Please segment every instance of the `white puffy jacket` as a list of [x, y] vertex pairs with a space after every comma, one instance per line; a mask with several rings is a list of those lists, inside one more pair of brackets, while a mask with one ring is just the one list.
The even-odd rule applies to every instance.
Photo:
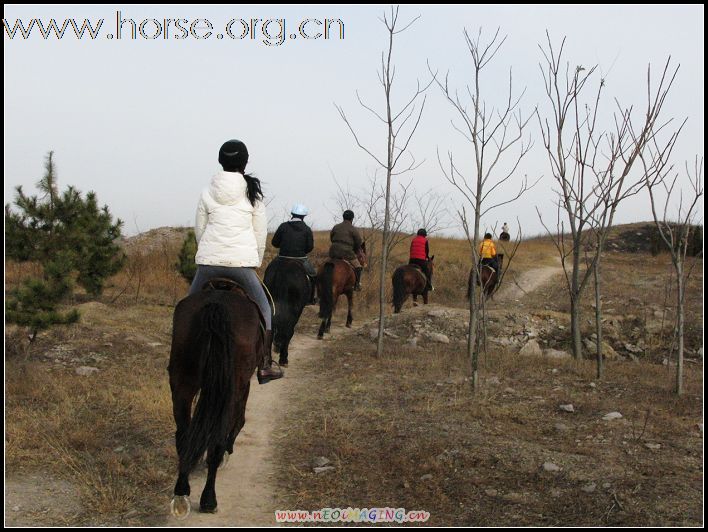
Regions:
[[210, 186], [203, 191], [197, 209], [195, 229], [198, 249], [195, 259], [196, 264], [233, 267], [259, 267], [263, 259], [267, 235], [267, 222], [265, 204], [258, 200], [253, 207], [247, 197], [247, 185], [242, 173], [221, 171], [212, 178]]

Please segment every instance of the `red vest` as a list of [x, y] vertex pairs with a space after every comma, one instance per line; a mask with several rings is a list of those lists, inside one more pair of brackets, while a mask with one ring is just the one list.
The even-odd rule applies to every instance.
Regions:
[[418, 259], [425, 260], [427, 259], [426, 252], [426, 245], [427, 239], [423, 236], [417, 236], [411, 241], [410, 254], [410, 259]]

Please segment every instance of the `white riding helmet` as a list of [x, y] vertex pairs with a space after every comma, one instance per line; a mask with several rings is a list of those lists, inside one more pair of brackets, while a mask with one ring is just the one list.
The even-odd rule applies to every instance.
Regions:
[[308, 215], [309, 211], [306, 206], [302, 204], [296, 203], [298, 204], [294, 204], [291, 210], [291, 214], [300, 216], [304, 216]]

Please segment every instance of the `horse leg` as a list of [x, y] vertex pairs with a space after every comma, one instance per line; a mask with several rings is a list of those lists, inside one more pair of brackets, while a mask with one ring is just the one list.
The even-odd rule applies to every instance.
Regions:
[[346, 295], [348, 302], [348, 311], [346, 325], [347, 328], [351, 328], [351, 327], [353, 320], [352, 310], [353, 308], [353, 293], [354, 292], [350, 291], [346, 293]]
[[292, 337], [288, 337], [290, 338], [286, 338], [280, 350], [279, 362], [278, 363], [282, 366], [287, 367], [288, 363], [288, 348]]
[[317, 337], [318, 339], [322, 339], [324, 334], [326, 331], [328, 318], [324, 317], [321, 321]]
[[413, 302], [413, 306], [416, 307], [418, 306], [417, 299], [417, 294], [413, 293], [412, 296]]
[[428, 290], [426, 289], [425, 288], [422, 295], [423, 297], [423, 302], [426, 306], [428, 303]]
[[184, 463], [182, 450], [183, 446], [183, 439], [190, 422], [192, 403], [197, 391], [187, 390], [188, 391], [180, 390], [180, 392], [173, 390], [173, 414], [177, 427], [175, 435], [176, 441], [176, 448], [179, 460], [179, 472], [177, 481], [174, 490], [174, 496], [189, 496], [191, 491], [188, 479], [189, 475], [189, 464]]
[[215, 489], [215, 483], [217, 470], [223, 459], [224, 453], [226, 449], [223, 443], [218, 445], [210, 446], [207, 456], [208, 472], [206, 483], [200, 499], [200, 511], [206, 513], [216, 513], [217, 503]]

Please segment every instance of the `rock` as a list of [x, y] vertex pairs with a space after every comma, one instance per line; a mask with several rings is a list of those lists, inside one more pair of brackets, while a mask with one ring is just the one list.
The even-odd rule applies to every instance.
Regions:
[[596, 489], [596, 483], [592, 482], [585, 485], [581, 488], [582, 491], [586, 493], [593, 493]]
[[592, 388], [596, 388], [597, 385], [595, 384], [597, 383], [591, 382], [590, 381], [589, 386]]
[[158, 347], [163, 345], [162, 343], [158, 342], [153, 342], [146, 344], [150, 347]]
[[629, 352], [635, 354], [644, 352], [642, 348], [636, 345], [629, 343], [626, 342], [623, 344], [625, 349]]
[[490, 385], [498, 385], [500, 384], [500, 380], [498, 377], [494, 376], [493, 376], [486, 379], [486, 383]]
[[369, 336], [371, 340], [377, 340], [378, 336], [378, 329], [377, 329], [371, 328], [373, 329], [369, 329]]
[[621, 419], [623, 417], [621, 413], [617, 412], [610, 412], [601, 418], [605, 421], [609, 421], [617, 419]]
[[537, 341], [535, 340], [530, 340], [519, 350], [519, 355], [524, 356], [542, 356], [542, 351]]
[[651, 450], [658, 450], [661, 448], [661, 444], [655, 443], [645, 443], [645, 447]]
[[84, 366], [80, 366], [75, 369], [75, 373], [78, 375], [84, 376], [88, 376], [94, 373], [99, 371], [99, 369], [95, 367]]
[[574, 406], [571, 404], [561, 404], [560, 406], [559, 404], [559, 409], [566, 412], [573, 413], [574, 411]]
[[324, 466], [322, 467], [317, 467], [313, 468], [314, 473], [320, 475], [318, 474], [322, 474], [335, 470], [335, 466]]
[[[609, 359], [615, 359], [619, 356], [616, 352], [607, 342], [603, 341], [601, 344], [601, 348], [602, 352], [604, 358]], [[591, 338], [586, 338], [582, 341], [585, 347], [589, 353], [595, 355], [597, 351], [596, 346], [596, 335], [592, 335]]]
[[508, 387], [504, 389], [504, 393], [512, 395], [515, 395], [516, 391], [512, 388]]
[[448, 344], [450, 343], [450, 339], [445, 335], [441, 333], [435, 332], [426, 332], [426, 337], [431, 340], [437, 342], [441, 343]]
[[532, 329], [527, 329], [525, 332], [526, 336], [530, 339], [532, 339], [538, 337], [538, 333], [536, 330]]
[[485, 494], [491, 497], [494, 497], [498, 495], [498, 490], [494, 489], [486, 489], [485, 492]]
[[428, 312], [427, 315], [431, 317], [443, 318], [447, 318], [449, 317], [449, 313], [444, 309], [433, 309]]
[[524, 501], [524, 498], [522, 494], [515, 492], [511, 492], [502, 496], [503, 501], [504, 500], [513, 503], [520, 503]]
[[602, 484], [603, 489], [607, 489], [611, 488], [611, 483], [607, 482], [606, 482]]
[[569, 427], [566, 425], [562, 423], [556, 423], [554, 426], [555, 430], [560, 431], [564, 431], [568, 430]]
[[13, 506], [12, 509], [12, 511], [17, 512], [21, 511], [19, 506]]
[[409, 347], [413, 347], [413, 348], [417, 347], [418, 343], [418, 337], [411, 337], [406, 343]]
[[125, 449], [125, 447], [123, 446], [119, 446], [113, 449], [113, 451], [117, 453], [123, 452]]
[[558, 472], [562, 469], [559, 466], [553, 463], [549, 462], [545, 462], [542, 467], [544, 471], [549, 472]]
[[392, 332], [388, 330], [384, 329], [384, 335], [398, 340], [399, 336]]
[[314, 468], [326, 466], [330, 464], [330, 460], [327, 458], [323, 456], [319, 456], [317, 457], [316, 457], [312, 460], [312, 464]]
[[568, 359], [572, 357], [568, 352], [549, 348], [543, 351], [544, 356], [549, 358], [560, 359]]
[[431, 474], [425, 474], [420, 477], [420, 480], [425, 481], [431, 480], [433, 479], [433, 475]]

